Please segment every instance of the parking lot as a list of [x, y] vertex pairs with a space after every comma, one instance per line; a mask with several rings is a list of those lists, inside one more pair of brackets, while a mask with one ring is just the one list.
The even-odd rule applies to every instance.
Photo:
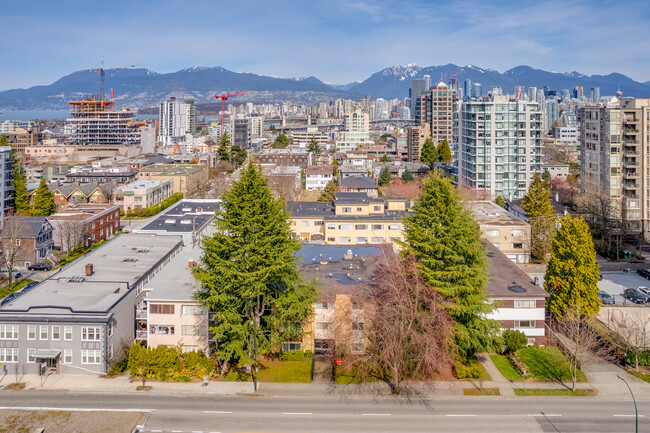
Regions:
[[616, 304], [630, 304], [631, 302], [623, 297], [623, 292], [625, 288], [637, 288], [641, 286], [650, 287], [650, 280], [649, 280], [638, 275], [636, 271], [632, 271], [628, 274], [627, 272], [612, 272], [602, 273], [604, 279], [598, 282], [599, 289], [605, 291], [613, 297]]

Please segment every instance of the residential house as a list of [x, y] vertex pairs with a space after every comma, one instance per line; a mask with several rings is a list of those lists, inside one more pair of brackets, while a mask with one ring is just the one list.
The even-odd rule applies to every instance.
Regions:
[[0, 234], [0, 238], [7, 239], [14, 239], [17, 247], [14, 262], [14, 267], [19, 268], [25, 268], [33, 264], [40, 263], [44, 263], [46, 257], [52, 249], [53, 245], [53, 227], [46, 217], [28, 216], [13, 216], [10, 228], [3, 230]]
[[151, 164], [141, 169], [139, 173], [139, 179], [143, 180], [158, 181], [172, 179], [174, 192], [180, 192], [185, 196], [189, 196], [202, 188], [207, 186], [209, 181], [208, 172], [208, 167], [201, 164]]
[[[79, 184], [73, 183], [60, 185], [50, 184], [49, 186], [53, 193], [56, 205], [61, 210], [69, 206], [79, 204], [98, 203], [103, 204], [109, 202], [109, 197], [101, 190], [104, 188], [95, 183], [91, 183]], [[30, 204], [33, 204], [36, 188], [30, 192], [29, 197]]]
[[339, 186], [339, 191], [343, 192], [360, 193], [366, 193], [369, 197], [376, 198], [378, 197], [378, 187], [374, 180], [367, 177], [361, 176], [348, 176], [340, 179]]
[[305, 187], [307, 191], [323, 190], [328, 183], [333, 180], [333, 170], [331, 166], [325, 165], [317, 165], [313, 166], [310, 166], [306, 169], [305, 174]]
[[378, 161], [373, 163], [372, 174], [375, 179], [379, 179], [384, 168], [388, 169], [392, 177], [401, 177], [406, 170], [410, 171], [414, 177], [422, 177], [428, 174], [430, 170], [428, 165], [417, 162], [407, 162], [399, 160], [397, 161], [392, 161], [386, 162]]

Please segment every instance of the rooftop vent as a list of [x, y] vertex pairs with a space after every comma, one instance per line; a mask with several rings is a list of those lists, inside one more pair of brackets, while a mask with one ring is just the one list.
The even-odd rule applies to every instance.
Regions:
[[130, 256], [124, 256], [121, 261], [124, 262], [136, 262], [138, 259], [136, 257]]
[[71, 274], [64, 278], [69, 282], [81, 282], [85, 281], [85, 278], [86, 276], [82, 274]]
[[176, 222], [176, 220], [174, 219], [165, 219], [164, 223], [165, 222], [167, 224], [175, 224]]
[[183, 207], [181, 210], [184, 212], [191, 212], [192, 210], [192, 208], [188, 207]]
[[145, 247], [138, 247], [136, 250], [137, 253], [146, 253], [150, 251], [150, 249]]
[[184, 224], [191, 224], [192, 222], [192, 221], [188, 219], [184, 219], [179, 223]]

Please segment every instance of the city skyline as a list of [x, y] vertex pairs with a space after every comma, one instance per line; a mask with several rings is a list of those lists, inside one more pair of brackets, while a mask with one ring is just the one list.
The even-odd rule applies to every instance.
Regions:
[[170, 1], [142, 4], [117, 1], [110, 8], [73, 1], [60, 4], [38, 1], [27, 4], [5, 4], [5, 36], [0, 46], [12, 65], [0, 71], [0, 89], [4, 90], [50, 83], [74, 70], [90, 69], [103, 60], [108, 67], [137, 63], [157, 72], [172, 72], [191, 65], [220, 66], [235, 71], [288, 78], [313, 75], [328, 83], [341, 84], [362, 80], [391, 64], [474, 64], [501, 71], [520, 65], [561, 72], [578, 71], [587, 75], [620, 72], [640, 82], [648, 81], [650, 61], [638, 55], [649, 50], [648, 38], [640, 37], [649, 33], [650, 4], [640, 1], [627, 2], [625, 10], [635, 12], [626, 15], [625, 32], [603, 32], [622, 11], [618, 3], [608, 1], [563, 3], [556, 0], [541, 3], [501, 1], [487, 5], [475, 0], [437, 2], [345, 1], [302, 3], [291, 1], [270, 9], [258, 1], [220, 7], [208, 1], [194, 2], [183, 10]]

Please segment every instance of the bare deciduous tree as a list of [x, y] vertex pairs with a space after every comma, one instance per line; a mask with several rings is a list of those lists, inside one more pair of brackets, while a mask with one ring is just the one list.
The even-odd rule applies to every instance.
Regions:
[[0, 257], [3, 267], [7, 268], [8, 274], [9, 288], [13, 283], [13, 272], [16, 260], [20, 258], [24, 251], [24, 246], [21, 241], [25, 237], [26, 227], [23, 219], [16, 216], [10, 216], [5, 219], [4, 225], [0, 233]]
[[619, 212], [620, 208], [616, 202], [611, 199], [608, 192], [602, 192], [582, 191], [576, 198], [575, 203], [579, 213], [583, 215], [588, 223], [593, 234], [595, 246], [598, 251], [602, 251], [609, 250], [612, 236], [616, 236], [620, 239], [622, 226]]
[[644, 307], [634, 308], [616, 309], [612, 311], [609, 322], [609, 326], [623, 338], [627, 344], [626, 350], [631, 351], [634, 356], [635, 364], [635, 370], [639, 372], [639, 354], [643, 351], [647, 349], [648, 337], [650, 330], [650, 315]]
[[98, 186], [99, 191], [104, 195], [108, 203], [112, 200], [114, 192], [117, 187], [117, 183], [114, 181], [108, 181], [110, 182], [99, 183]]
[[59, 239], [59, 242], [62, 252], [68, 252], [80, 245], [85, 245], [90, 233], [87, 224], [85, 224], [83, 220], [54, 220], [52, 223], [55, 229], [56, 234]]

